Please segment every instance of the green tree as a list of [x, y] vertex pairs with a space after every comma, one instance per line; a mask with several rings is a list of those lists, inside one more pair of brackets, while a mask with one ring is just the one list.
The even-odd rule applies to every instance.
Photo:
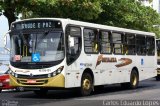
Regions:
[[20, 13], [24, 14], [21, 16], [23, 16], [22, 18], [40, 17], [54, 17], [69, 18], [79, 20], [92, 20], [97, 18], [99, 13], [101, 13], [102, 10], [101, 9], [100, 2], [96, 0], [1, 0], [0, 3], [0, 9], [5, 11], [4, 12], [3, 14], [7, 17], [9, 21], [9, 26], [11, 23], [11, 22], [15, 21], [18, 14]]
[[104, 24], [108, 25], [121, 27], [133, 29], [147, 31], [156, 33], [157, 36], [160, 36], [160, 30], [157, 30], [159, 29], [152, 26], [159, 24], [160, 24], [160, 17], [158, 13], [151, 8], [150, 7], [146, 7], [142, 5], [138, 2], [133, 1], [129, 0], [106, 0], [101, 3], [102, 5], [102, 9], [103, 9], [102, 13], [101, 13], [96, 21], [101, 24]]
[[22, 10], [23, 5], [25, 5], [26, 0], [0, 0], [0, 9], [1, 11], [4, 10], [4, 13], [3, 14], [8, 18], [9, 24], [10, 26], [11, 22], [12, 22], [16, 20], [17, 16], [17, 15], [20, 11], [21, 10]]
[[[97, 18], [99, 13], [101, 13], [102, 10], [101, 7], [99, 0], [42, 0], [46, 2], [43, 2], [43, 4], [41, 0], [41, 5], [40, 5], [37, 10], [37, 6], [31, 6], [34, 8], [31, 8], [33, 13], [32, 12], [31, 17], [54, 17], [65, 18], [69, 18], [79, 20], [92, 20]], [[36, 1], [38, 0], [33, 0]], [[39, 2], [35, 2], [37, 3]], [[34, 4], [36, 5], [38, 4]]]
[[156, 33], [157, 36], [160, 36], [160, 28], [156, 27], [152, 27], [160, 24], [160, 17], [158, 13], [152, 9], [153, 8], [143, 6], [138, 2], [134, 0], [1, 0], [0, 3], [0, 9], [4, 11], [4, 15], [8, 18], [10, 26], [11, 22], [15, 21], [18, 14], [22, 13], [23, 19], [25, 18], [40, 17], [52, 17], [67, 18], [84, 21], [92, 22], [101, 24], [114, 26], [127, 28], [139, 30], [148, 31]]

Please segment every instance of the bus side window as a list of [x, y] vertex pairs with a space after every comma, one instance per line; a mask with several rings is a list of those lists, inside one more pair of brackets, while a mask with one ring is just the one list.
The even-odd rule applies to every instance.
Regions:
[[124, 49], [126, 55], [134, 55], [135, 53], [135, 46], [136, 48], [135, 41], [135, 34], [127, 33], [125, 35], [125, 41], [124, 45], [125, 49], [124, 47], [125, 51]]
[[143, 35], [144, 36], [140, 35], [136, 35], [136, 42], [137, 54], [140, 55], [146, 55], [146, 37]]
[[100, 53], [105, 54], [110, 54], [112, 52], [111, 49], [111, 33], [108, 31], [101, 31], [99, 32], [100, 44], [100, 50], [101, 48]]
[[82, 43], [80, 42], [82, 41], [81, 38], [81, 29], [80, 27], [72, 26], [68, 26], [66, 29], [66, 35], [67, 33], [66, 38], [66, 42], [67, 46], [66, 44], [67, 52], [67, 63], [68, 65], [74, 62], [79, 56], [81, 52]]
[[86, 28], [84, 30], [84, 49], [86, 53], [98, 53], [99, 49], [98, 38], [98, 31], [96, 29], [92, 29]]
[[154, 37], [146, 37], [146, 41], [147, 47], [146, 46], [147, 51], [147, 55], [155, 55], [155, 42]]
[[116, 54], [122, 54], [122, 51], [123, 39], [122, 40], [123, 36], [122, 38], [123, 34], [121, 33], [113, 32], [112, 35], [112, 41], [113, 45], [112, 43], [113, 51], [113, 53]]

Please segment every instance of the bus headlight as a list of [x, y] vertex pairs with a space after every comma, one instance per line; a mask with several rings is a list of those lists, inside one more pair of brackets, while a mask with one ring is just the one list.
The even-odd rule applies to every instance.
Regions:
[[13, 72], [11, 72], [11, 75], [14, 76], [16, 74]]
[[51, 74], [48, 74], [48, 78], [51, 77]]
[[17, 74], [12, 71], [11, 70], [10, 74], [15, 77], [18, 78], [18, 74]]
[[53, 77], [61, 73], [64, 67], [65, 66], [62, 66], [55, 71], [49, 74], [48, 73], [48, 77]]
[[17, 79], [18, 76], [15, 72], [15, 76]]

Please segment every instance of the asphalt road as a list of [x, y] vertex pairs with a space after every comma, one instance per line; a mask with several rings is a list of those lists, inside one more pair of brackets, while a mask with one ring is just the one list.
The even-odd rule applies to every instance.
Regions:
[[94, 92], [91, 96], [83, 97], [78, 96], [75, 91], [69, 90], [62, 90], [56, 91], [58, 90], [53, 90], [49, 91], [47, 95], [43, 97], [40, 97], [36, 95], [31, 91], [18, 92], [14, 91], [2, 91], [2, 93], [0, 93], [0, 106], [120, 106], [118, 105], [125, 106], [159, 106], [160, 104], [160, 81], [156, 81], [155, 78], [151, 78], [153, 79], [146, 80], [139, 83], [139, 87], [138, 88], [134, 90], [130, 90], [122, 89], [119, 84], [106, 86], [105, 88], [100, 91], [98, 91]]

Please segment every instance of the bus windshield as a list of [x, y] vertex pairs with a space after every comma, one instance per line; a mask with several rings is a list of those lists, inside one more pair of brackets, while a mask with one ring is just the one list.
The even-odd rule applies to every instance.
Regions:
[[62, 32], [58, 31], [57, 32], [53, 31], [39, 32], [37, 30], [37, 33], [25, 33], [15, 34], [11, 34], [11, 62], [45, 62], [49, 62], [58, 61], [64, 59], [64, 42]]

